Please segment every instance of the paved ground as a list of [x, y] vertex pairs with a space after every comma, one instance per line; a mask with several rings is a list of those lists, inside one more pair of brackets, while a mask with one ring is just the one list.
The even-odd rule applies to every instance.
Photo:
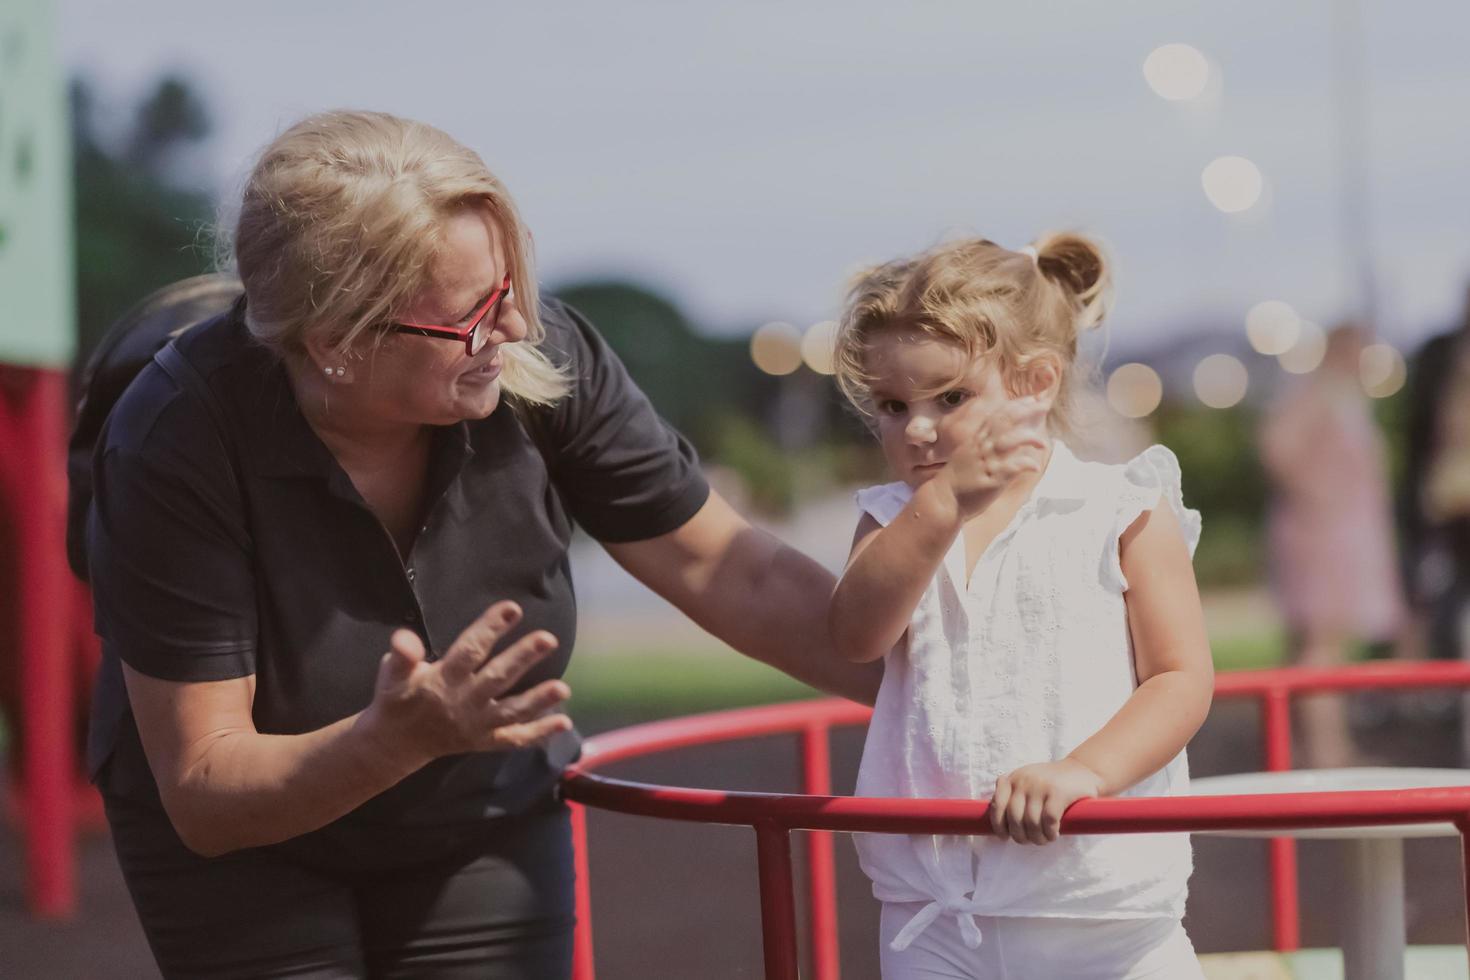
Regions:
[[[595, 938], [601, 979], [760, 977], [761, 971], [753, 835], [745, 828], [702, 827], [594, 813], [591, 828]], [[13, 831], [0, 833], [0, 977], [10, 980], [37, 978], [143, 978], [156, 976], [105, 837], [97, 834], [80, 842], [80, 915], [71, 923], [33, 923], [24, 911], [19, 843]], [[1263, 948], [1268, 943], [1264, 844], [1252, 841], [1199, 838], [1187, 924], [1200, 951]], [[626, 764], [619, 772], [635, 778], [735, 789], [795, 789], [797, 774], [792, 742], [776, 738], [690, 751], [668, 759]], [[1459, 856], [1454, 839], [1410, 841], [1407, 851], [1409, 933], [1414, 943], [1462, 942], [1464, 911], [1457, 875]], [[843, 976], [852, 980], [876, 977], [874, 942], [877, 912], [847, 841], [838, 840]], [[1252, 710], [1222, 703], [1190, 752], [1198, 775], [1248, 770], [1260, 765]], [[1341, 880], [1336, 847], [1323, 841], [1302, 846], [1304, 937], [1308, 945], [1332, 944]], [[1385, 725], [1362, 733], [1377, 760], [1418, 765], [1456, 765], [1454, 724], [1422, 722]], [[842, 732], [833, 741], [838, 786], [852, 786], [861, 734]]]

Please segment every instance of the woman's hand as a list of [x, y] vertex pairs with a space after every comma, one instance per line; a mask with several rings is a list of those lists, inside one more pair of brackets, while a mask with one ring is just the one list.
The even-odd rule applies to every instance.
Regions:
[[508, 750], [530, 746], [573, 727], [566, 714], [548, 714], [571, 694], [566, 684], [552, 679], [516, 695], [500, 699], [531, 667], [556, 649], [557, 639], [545, 631], [532, 632], [492, 658], [491, 649], [522, 617], [517, 604], [505, 601], [494, 604], [463, 632], [438, 662], [426, 661], [423, 642], [414, 632], [400, 629], [394, 633], [379, 670], [374, 698], [362, 721], [375, 734], [385, 752], [399, 757], [415, 768], [439, 757], [466, 752]]
[[998, 837], [1008, 837], [1017, 843], [1044, 844], [1058, 839], [1060, 819], [1066, 810], [1075, 800], [1102, 795], [1102, 779], [1078, 760], [1068, 757], [1056, 762], [1026, 765], [998, 779], [989, 812], [992, 828]]
[[955, 419], [954, 424], [960, 427], [955, 451], [935, 478], [945, 484], [954, 496], [961, 520], [967, 520], [979, 513], [1015, 479], [1026, 472], [1040, 472], [1044, 465], [1048, 443], [1045, 434], [1049, 405], [1034, 395], [1008, 401], [996, 410], [984, 412], [971, 409], [965, 418]]

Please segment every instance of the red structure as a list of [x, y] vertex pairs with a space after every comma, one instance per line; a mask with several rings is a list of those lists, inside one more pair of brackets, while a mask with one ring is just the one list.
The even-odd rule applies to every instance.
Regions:
[[[798, 980], [797, 924], [790, 842], [791, 830], [814, 831], [808, 852], [813, 976], [819, 980], [838, 980], [839, 972], [831, 831], [945, 834], [988, 834], [987, 801], [854, 798], [830, 795], [827, 747], [831, 727], [865, 723], [869, 709], [845, 701], [825, 700], [730, 711], [638, 726], [589, 739], [580, 762], [567, 771], [564, 795], [573, 802], [578, 839], [578, 931], [575, 980], [594, 980], [589, 888], [586, 871], [585, 806], [666, 819], [751, 826], [756, 834], [766, 978], [770, 980]], [[1288, 828], [1450, 822], [1460, 830], [1466, 880], [1470, 886], [1470, 786], [1408, 790], [1082, 800], [1066, 811], [1061, 831], [1076, 834]], [[804, 762], [804, 795], [734, 792], [642, 784], [605, 777], [595, 771], [615, 762], [680, 748], [775, 734], [800, 735]], [[1291, 768], [1289, 705], [1295, 695], [1338, 691], [1470, 686], [1470, 664], [1456, 662], [1376, 663], [1329, 669], [1274, 669], [1218, 675], [1216, 698], [1253, 698], [1260, 703], [1267, 769], [1275, 772]], [[1295, 841], [1272, 838], [1270, 863], [1274, 944], [1278, 951], [1295, 950], [1299, 942]]]
[[75, 737], [78, 631], [90, 635], [90, 612], [78, 601], [80, 588], [66, 566], [64, 540], [66, 498], [64, 449], [69, 418], [66, 376], [60, 371], [6, 367], [0, 375], [0, 507], [14, 519], [15, 546], [12, 562], [18, 581], [15, 637], [19, 658], [18, 702], [22, 721], [21, 811], [25, 828], [29, 894], [33, 911], [42, 918], [69, 916], [75, 904], [73, 845], [76, 760]]

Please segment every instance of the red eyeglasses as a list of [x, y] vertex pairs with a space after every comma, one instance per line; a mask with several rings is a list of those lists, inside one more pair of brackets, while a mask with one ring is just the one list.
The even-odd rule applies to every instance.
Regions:
[[456, 341], [464, 343], [467, 356], [474, 356], [484, 349], [500, 317], [501, 303], [511, 292], [511, 278], [508, 273], [499, 288], [492, 292], [482, 305], [470, 313], [467, 326], [450, 326], [400, 322], [389, 324], [392, 331]]

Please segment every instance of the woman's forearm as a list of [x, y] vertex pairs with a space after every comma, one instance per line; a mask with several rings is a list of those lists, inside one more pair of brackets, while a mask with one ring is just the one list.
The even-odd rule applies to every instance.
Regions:
[[[830, 572], [808, 556], [766, 535], [750, 544], [763, 554], [752, 554], [743, 597], [734, 595], [721, 625], [711, 631], [734, 648], [823, 691], [868, 704], [873, 704], [882, 675], [880, 667], [865, 668], [842, 662], [833, 652], [833, 644], [822, 609], [833, 588], [834, 580]], [[750, 616], [750, 609], [760, 609], [760, 616]]]
[[213, 856], [244, 848], [272, 844], [321, 828], [399, 782], [428, 761], [407, 756], [376, 731], [371, 718], [366, 711], [312, 732], [294, 735], [274, 735], [241, 730], [214, 733], [183, 762], [176, 780], [159, 780], [166, 808], [184, 843], [199, 854]]
[[838, 656], [856, 662], [878, 661], [901, 639], [926, 588], [962, 526], [957, 506], [930, 482], [920, 486], [902, 512], [854, 556], [838, 584], [829, 609], [829, 625]]
[[679, 529], [656, 538], [605, 545], [610, 554], [635, 577], [675, 605], [701, 627], [741, 653], [768, 664], [823, 691], [869, 704], [875, 701], [882, 670], [842, 662], [834, 655], [826, 615], [836, 578], [819, 563], [741, 518], [718, 494], [712, 493], [706, 505]]

